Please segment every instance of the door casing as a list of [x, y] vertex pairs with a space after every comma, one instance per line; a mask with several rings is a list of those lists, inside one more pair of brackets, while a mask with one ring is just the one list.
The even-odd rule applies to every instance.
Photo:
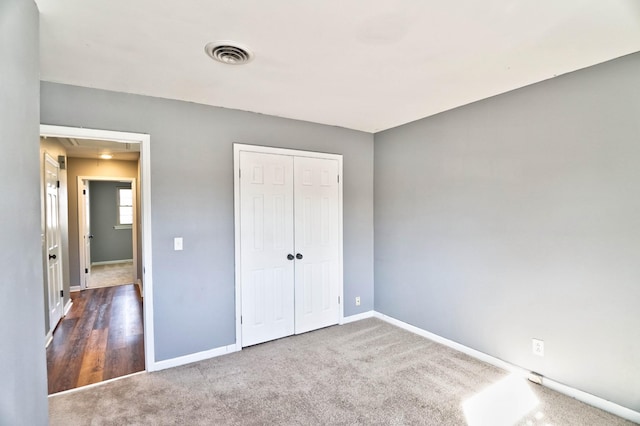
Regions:
[[155, 350], [153, 300], [153, 285], [151, 219], [151, 185], [150, 134], [124, 132], [96, 129], [40, 124], [40, 135], [65, 138], [91, 139], [140, 144], [141, 192], [141, 220], [143, 271], [143, 293], [144, 301], [143, 305], [144, 327], [145, 366], [146, 371], [155, 371], [165, 368], [155, 360]]
[[339, 217], [338, 224], [339, 232], [338, 293], [340, 297], [339, 318], [338, 324], [344, 324], [343, 260], [343, 157], [339, 154], [326, 153], [280, 148], [234, 143], [234, 224], [235, 246], [235, 296], [236, 304], [235, 308], [236, 330], [236, 350], [242, 350], [242, 326], [241, 322], [242, 308], [241, 255], [240, 232], [240, 182], [239, 178], [240, 168], [240, 152], [245, 151], [262, 153], [330, 159], [338, 161], [338, 171], [340, 178], [338, 187]]

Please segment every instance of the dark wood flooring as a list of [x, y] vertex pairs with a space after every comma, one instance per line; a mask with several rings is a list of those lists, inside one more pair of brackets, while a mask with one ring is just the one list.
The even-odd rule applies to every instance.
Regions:
[[142, 313], [142, 301], [135, 285], [118, 286], [92, 289], [71, 293], [73, 304], [68, 314], [58, 325], [53, 335], [53, 340], [47, 349], [48, 390], [50, 394], [90, 384], [144, 370], [144, 347]]

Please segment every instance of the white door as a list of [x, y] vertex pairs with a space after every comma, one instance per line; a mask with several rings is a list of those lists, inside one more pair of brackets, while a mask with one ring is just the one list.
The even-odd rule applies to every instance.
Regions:
[[339, 269], [340, 253], [338, 161], [330, 159], [294, 157], [295, 240], [296, 257], [295, 266], [295, 330], [296, 334], [336, 324], [339, 320]]
[[63, 308], [62, 285], [61, 254], [60, 246], [61, 244], [61, 233], [59, 219], [58, 176], [59, 168], [59, 164], [49, 156], [45, 154], [45, 226], [46, 260], [47, 266], [49, 318], [50, 329], [53, 330], [62, 316]]
[[91, 233], [90, 220], [90, 196], [89, 189], [90, 185], [88, 180], [82, 180], [82, 196], [81, 200], [82, 206], [82, 223], [81, 223], [83, 239], [83, 263], [81, 273], [83, 285], [84, 289], [90, 287], [91, 267], [91, 243], [93, 236]]
[[339, 320], [340, 255], [340, 200], [338, 179], [339, 167], [337, 160], [241, 151], [239, 155], [239, 218], [241, 319], [242, 347], [337, 324]]
[[242, 345], [247, 346], [294, 334], [294, 271], [293, 250], [293, 159], [289, 156], [248, 152], [240, 152], [240, 205], [241, 285], [242, 313]]

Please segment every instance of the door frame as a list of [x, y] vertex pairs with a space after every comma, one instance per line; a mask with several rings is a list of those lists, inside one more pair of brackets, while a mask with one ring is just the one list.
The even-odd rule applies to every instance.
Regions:
[[85, 204], [78, 201], [83, 199], [82, 187], [83, 181], [90, 181], [126, 182], [130, 183], [133, 195], [133, 214], [134, 220], [132, 226], [133, 269], [134, 279], [138, 277], [137, 263], [138, 259], [137, 250], [138, 245], [137, 236], [137, 221], [138, 207], [136, 201], [137, 193], [136, 178], [126, 177], [92, 176], [77, 176], [78, 224], [78, 235], [80, 268], [81, 284], [80, 286], [82, 290], [87, 288], [85, 269], [90, 262], [90, 260], [85, 259], [84, 240], [84, 233], [87, 216], [86, 211]]
[[145, 134], [64, 126], [40, 124], [40, 136], [46, 136], [66, 138], [91, 139], [140, 144], [140, 156], [141, 194], [140, 198], [142, 245], [143, 304], [145, 363], [145, 371], [155, 371], [160, 369], [155, 360], [155, 343], [153, 305], [152, 241], [151, 210], [151, 189], [150, 134]]
[[339, 232], [338, 291], [340, 302], [338, 324], [342, 325], [344, 321], [343, 257], [343, 155], [335, 154], [264, 146], [234, 143], [233, 148], [234, 174], [234, 227], [235, 249], [235, 292], [236, 350], [242, 350], [242, 330], [241, 317], [242, 313], [241, 282], [241, 267], [240, 226], [240, 183], [239, 179], [240, 167], [240, 153], [244, 151], [259, 153], [306, 157], [337, 160], [339, 177], [338, 188], [339, 218], [338, 222]]

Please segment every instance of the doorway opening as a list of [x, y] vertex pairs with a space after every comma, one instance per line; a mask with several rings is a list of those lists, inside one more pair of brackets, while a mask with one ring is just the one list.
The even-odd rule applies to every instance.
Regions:
[[47, 361], [50, 394], [123, 376], [140, 371], [153, 371], [155, 367], [153, 337], [153, 315], [151, 255], [149, 141], [150, 135], [68, 127], [41, 125], [41, 135], [49, 147], [56, 146], [58, 162], [64, 165], [64, 178], [57, 188], [66, 195], [68, 220], [59, 257], [64, 270], [61, 294], [65, 301], [64, 316], [56, 326], [48, 324], [47, 349]]
[[[80, 289], [107, 287], [126, 284], [136, 284], [142, 297], [141, 282], [138, 274], [140, 257], [138, 239], [138, 222], [139, 204], [136, 178], [130, 177], [86, 176], [77, 176], [78, 257], [79, 263]], [[121, 163], [124, 172], [128, 167], [131, 174], [136, 172], [139, 164], [135, 162]], [[70, 164], [74, 165], [74, 159], [70, 159]]]

